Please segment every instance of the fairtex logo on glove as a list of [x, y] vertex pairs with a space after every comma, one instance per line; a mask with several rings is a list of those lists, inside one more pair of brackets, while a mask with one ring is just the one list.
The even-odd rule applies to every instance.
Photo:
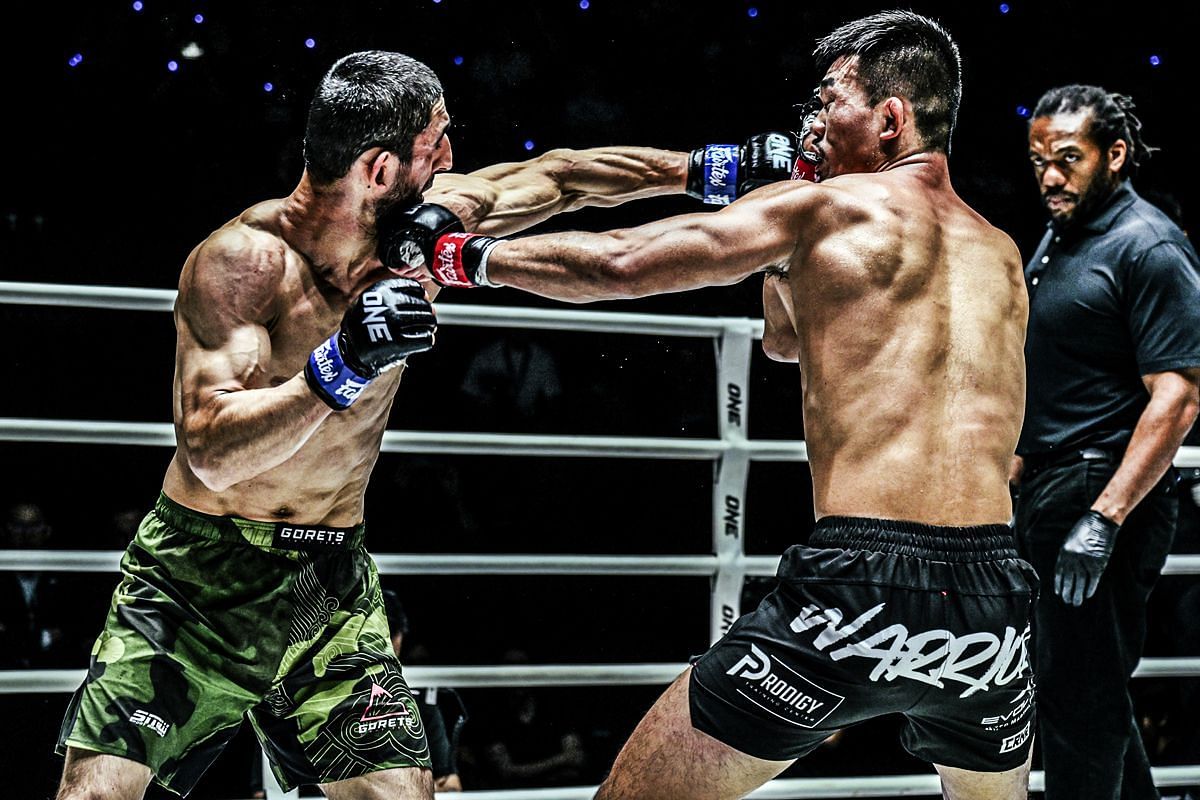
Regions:
[[333, 382], [337, 377], [340, 370], [340, 363], [335, 363], [332, 338], [318, 346], [312, 353], [312, 359], [318, 379], [325, 384]]
[[336, 410], [343, 410], [349, 407], [365, 388], [370, 384], [370, 380], [358, 375], [344, 363], [336, 341], [340, 334], [336, 333], [312, 351], [305, 369], [306, 378], [317, 394]]
[[469, 288], [477, 285], [468, 275], [463, 259], [463, 244], [478, 234], [460, 233], [448, 233], [439, 238], [435, 247], [431, 271], [436, 281], [443, 286]]
[[704, 170], [704, 202], [710, 204], [719, 204], [723, 205], [731, 203], [736, 196], [736, 189], [738, 166], [738, 145], [710, 145], [705, 149]]

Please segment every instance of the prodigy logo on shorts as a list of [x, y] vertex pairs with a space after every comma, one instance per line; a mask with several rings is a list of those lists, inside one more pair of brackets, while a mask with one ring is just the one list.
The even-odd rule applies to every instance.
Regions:
[[[771, 657], [752, 643], [749, 653], [728, 669], [726, 674], [744, 680], [744, 688], [738, 688], [738, 693], [759, 707], [800, 727], [812, 728], [824, 721], [846, 698], [821, 688], [783, 663]], [[776, 667], [782, 668], [783, 672], [776, 672]]]

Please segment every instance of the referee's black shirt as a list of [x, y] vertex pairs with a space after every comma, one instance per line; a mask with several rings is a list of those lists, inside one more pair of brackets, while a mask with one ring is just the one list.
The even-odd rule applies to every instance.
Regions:
[[1161, 210], [1139, 197], [1125, 181], [1089, 220], [1061, 233], [1050, 227], [1024, 272], [1031, 302], [1025, 351], [1028, 382], [1025, 420], [1017, 451], [1021, 456], [1094, 446], [1123, 449], [1150, 397], [1141, 380], [1143, 375], [1200, 366], [1200, 260], [1185, 234]]

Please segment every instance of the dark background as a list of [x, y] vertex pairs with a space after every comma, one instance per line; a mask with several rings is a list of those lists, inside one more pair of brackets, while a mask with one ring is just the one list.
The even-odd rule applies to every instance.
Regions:
[[[3, 157], [0, 175], [0, 280], [173, 288], [184, 257], [207, 233], [254, 202], [287, 194], [299, 178], [305, 108], [318, 78], [340, 55], [364, 48], [398, 49], [428, 63], [441, 76], [451, 116], [456, 172], [524, 158], [551, 148], [635, 144], [686, 150], [709, 141], [739, 141], [756, 130], [795, 126], [791, 105], [807, 98], [817, 79], [810, 55], [814, 39], [842, 22], [887, 6], [857, 2], [614, 0], [523, 2], [145, 2], [139, 13], [123, 2], [9, 4], [3, 26]], [[1135, 183], [1140, 190], [1177, 200], [1186, 226], [1198, 208], [1187, 117], [1198, 68], [1193, 29], [1162, 3], [1014, 2], [1005, 14], [996, 2], [917, 2], [906, 6], [941, 19], [963, 48], [965, 92], [950, 162], [955, 185], [965, 199], [1031, 253], [1045, 223], [1025, 154], [1026, 109], [1052, 85], [1095, 82], [1135, 97], [1149, 143], [1163, 148]], [[375, 552], [710, 553], [711, 466], [706, 463], [387, 455], [382, 456], [367, 500]], [[414, 358], [391, 421], [392, 428], [710, 437], [717, 434], [713, 345], [707, 340], [521, 332], [444, 326], [434, 353]], [[707, 645], [707, 582], [702, 579], [527, 579], [448, 577], [387, 578], [409, 608], [415, 640], [431, 663], [494, 663], [518, 646], [535, 662], [681, 661]], [[0, 415], [169, 422], [174, 335], [169, 315], [0, 305], [9, 364]], [[118, 549], [127, 535], [115, 516], [149, 508], [170, 453], [154, 448], [0, 443], [4, 503], [33, 502], [44, 508], [58, 547]], [[807, 534], [812, 514], [794, 503], [810, 496], [807, 470], [801, 464], [756, 464], [751, 472], [746, 539], [750, 553], [776, 553]], [[550, 704], [584, 727], [593, 762], [581, 781], [596, 780], [657, 688], [546, 692]], [[465, 391], [473, 360], [497, 340], [512, 348], [536, 347], [558, 385], [529, 416], [499, 392], [487, 403]], [[1, 759], [26, 765], [31, 797], [52, 781], [60, 766], [46, 754], [66, 698], [0, 696], [3, 717], [24, 719], [31, 732]], [[801, 438], [796, 374], [755, 354], [749, 431], [756, 438]], [[740, 286], [593, 306], [599, 309], [760, 317], [760, 283], [753, 278]], [[881, 723], [857, 741], [877, 756], [869, 763], [833, 751], [797, 768], [796, 774], [923, 770], [899, 751], [892, 723]], [[606, 229], [700, 208], [688, 198], [662, 198], [611, 210], [576, 212], [537, 229]], [[59, 576], [77, 604], [79, 651], [62, 666], [83, 666], [89, 641], [101, 622], [113, 576]], [[245, 748], [240, 747], [200, 796], [244, 794]], [[545, 306], [555, 304], [509, 290], [445, 293], [442, 302]], [[1176, 703], [1177, 679], [1138, 684], [1155, 708]], [[477, 712], [465, 735], [486, 727], [487, 692], [466, 697]], [[1187, 591], [1178, 577], [1166, 580], [1167, 597]], [[194, 60], [180, 54], [191, 42], [204, 52]], [[766, 589], [760, 582], [747, 589], [748, 604]], [[488, 777], [480, 771], [467, 786], [484, 789]], [[1174, 653], [1166, 638], [1151, 655]]]

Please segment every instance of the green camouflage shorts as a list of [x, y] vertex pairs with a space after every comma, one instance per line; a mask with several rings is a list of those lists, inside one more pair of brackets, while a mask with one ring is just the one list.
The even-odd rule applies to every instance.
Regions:
[[128, 758], [150, 766], [160, 784], [185, 796], [247, 717], [285, 790], [302, 783], [327, 783], [389, 768], [431, 766], [423, 724], [392, 649], [376, 567], [363, 546], [364, 528], [339, 529], [266, 523], [198, 514], [161, 496], [121, 560], [122, 580], [116, 590], [104, 629], [93, 648], [87, 679], [72, 699], [59, 737], [58, 752], [69, 746]]

